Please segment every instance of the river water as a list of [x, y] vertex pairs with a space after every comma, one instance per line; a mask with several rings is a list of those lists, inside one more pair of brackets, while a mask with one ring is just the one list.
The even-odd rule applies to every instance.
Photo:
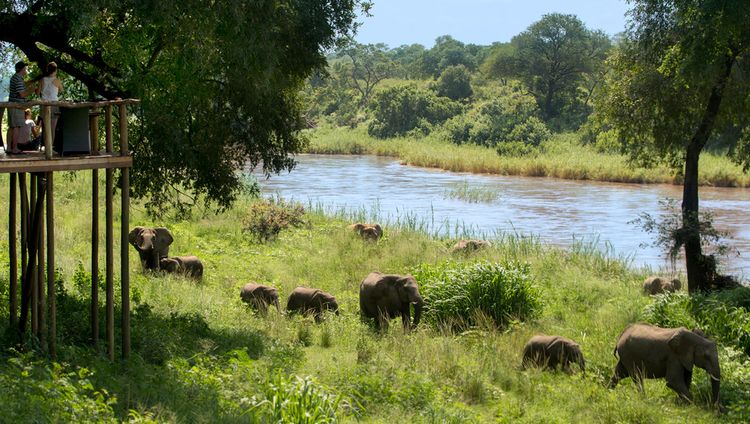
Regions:
[[[289, 174], [274, 175], [269, 179], [259, 178], [263, 192], [309, 204], [322, 205], [331, 210], [365, 211], [385, 223], [413, 219], [428, 224], [431, 232], [460, 237], [462, 228], [489, 237], [503, 232], [538, 236], [542, 241], [566, 248], [577, 241], [593, 243], [615, 255], [629, 258], [635, 266], [648, 266], [655, 270], [668, 268], [668, 263], [659, 249], [649, 246], [654, 237], [630, 222], [644, 211], [659, 216], [663, 210], [659, 203], [667, 198], [681, 199], [681, 186], [603, 183], [598, 182], [460, 173], [401, 165], [396, 159], [370, 156], [319, 155], [298, 155], [298, 167]], [[712, 210], [715, 226], [730, 235], [729, 243], [735, 253], [722, 258], [723, 270], [747, 280], [750, 275], [750, 227], [747, 220], [750, 207], [750, 189], [700, 187], [701, 210]], [[497, 196], [494, 200], [473, 202], [450, 196], [462, 187]]]

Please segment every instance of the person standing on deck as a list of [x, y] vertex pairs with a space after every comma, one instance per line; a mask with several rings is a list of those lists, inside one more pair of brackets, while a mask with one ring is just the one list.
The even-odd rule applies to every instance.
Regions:
[[[9, 85], [9, 102], [26, 102], [26, 97], [35, 92], [34, 82], [25, 82], [24, 79], [28, 72], [27, 65], [24, 61], [19, 61], [15, 66], [16, 73], [11, 77]], [[16, 154], [21, 153], [16, 144], [20, 141], [22, 129], [25, 125], [24, 109], [14, 108], [10, 108], [8, 111], [9, 118], [7, 138], [8, 138], [9, 149], [5, 153], [12, 154]]]
[[[63, 92], [63, 86], [61, 81], [57, 76], [57, 64], [54, 62], [49, 62], [47, 66], [46, 71], [41, 79], [40, 79], [39, 92], [41, 100], [46, 101], [59, 101], [59, 94]], [[57, 106], [51, 107], [51, 130], [54, 138], [55, 129], [60, 110]]]

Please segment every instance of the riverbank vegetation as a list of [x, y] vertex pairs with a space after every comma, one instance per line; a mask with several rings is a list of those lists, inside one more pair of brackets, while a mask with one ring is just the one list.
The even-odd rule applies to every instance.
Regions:
[[[400, 225], [385, 225], [385, 237], [377, 243], [367, 243], [345, 228], [351, 221], [378, 220], [375, 211], [323, 213], [323, 208], [244, 198], [223, 214], [206, 216], [196, 209], [192, 218], [167, 222], [150, 220], [142, 202], [132, 204], [131, 225], [166, 225], [174, 236], [172, 254], [197, 254], [205, 264], [204, 280], [197, 282], [172, 275], [142, 274], [136, 253], [130, 250], [133, 352], [130, 361], [109, 363], [102, 343], [92, 348], [87, 341], [90, 273], [87, 235], [91, 219], [77, 207], [90, 199], [88, 175], [55, 179], [59, 203], [56, 209], [58, 266], [58, 360], [49, 361], [29, 338], [20, 348], [9, 348], [14, 332], [8, 328], [8, 250], [0, 251], [0, 322], [3, 350], [0, 354], [0, 404], [7, 419], [18, 423], [53, 420], [83, 422], [432, 422], [535, 422], [541, 420], [567, 422], [737, 422], [750, 419], [746, 323], [731, 319], [709, 322], [713, 318], [678, 294], [651, 299], [640, 294], [640, 284], [648, 271], [631, 269], [619, 258], [600, 253], [585, 242], [563, 251], [517, 235], [496, 236], [491, 247], [471, 255], [451, 256], [453, 240], [428, 235], [419, 221], [404, 219]], [[719, 415], [706, 403], [710, 388], [706, 375], [698, 369], [694, 379], [695, 405], [683, 404], [662, 380], [647, 381], [644, 395], [628, 380], [612, 391], [604, 388], [616, 361], [611, 352], [621, 330], [629, 323], [646, 320], [667, 325], [700, 325], [719, 341], [722, 366], [722, 398], [729, 412]], [[387, 334], [379, 335], [358, 319], [358, 284], [372, 270], [417, 274], [432, 308], [416, 331], [405, 334], [395, 320]], [[239, 288], [252, 280], [277, 286], [283, 299], [298, 285], [318, 287], [334, 294], [341, 305], [341, 316], [329, 316], [321, 326], [299, 317], [291, 319], [272, 313], [262, 318], [240, 302]], [[519, 370], [521, 350], [527, 339], [537, 333], [560, 334], [580, 342], [588, 364], [586, 375]], [[710, 298], [712, 311], [722, 308], [732, 317], [748, 313], [747, 289], [736, 289]], [[259, 222], [268, 208], [286, 208], [294, 222], [249, 226], [242, 223]], [[504, 303], [482, 304], [481, 292], [492, 289]], [[466, 281], [460, 287], [447, 286], [445, 282], [458, 277]], [[452, 320], [452, 314], [469, 315], [465, 321]], [[258, 237], [270, 227], [276, 236]], [[7, 234], [0, 233], [0, 243], [7, 243]], [[0, 201], [7, 203], [7, 192], [2, 191]], [[461, 301], [463, 295], [477, 303]]]

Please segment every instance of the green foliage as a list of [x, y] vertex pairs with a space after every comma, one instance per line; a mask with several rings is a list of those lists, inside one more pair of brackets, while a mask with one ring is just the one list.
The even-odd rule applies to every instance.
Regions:
[[305, 213], [303, 206], [299, 203], [287, 202], [280, 198], [275, 200], [273, 199], [261, 200], [250, 205], [246, 215], [243, 219], [243, 229], [260, 242], [268, 241], [276, 238], [282, 230], [292, 227], [298, 227], [304, 224], [303, 217]]
[[452, 184], [450, 188], [446, 190], [445, 197], [447, 198], [464, 200], [470, 203], [491, 203], [497, 200], [500, 194], [499, 191], [493, 188], [483, 187], [478, 187], [470, 186], [468, 181], [465, 180], [461, 182]]
[[56, 422], [68, 422], [113, 423], [120, 422], [115, 417], [112, 405], [116, 402], [116, 398], [108, 394], [106, 390], [96, 389], [90, 380], [93, 373], [84, 367], [72, 371], [58, 363], [34, 360], [32, 356], [16, 354], [7, 359], [7, 363], [0, 365], [0, 404], [4, 422], [48, 422], [52, 419]]
[[436, 83], [435, 89], [438, 96], [447, 97], [453, 100], [462, 100], [471, 97], [473, 93], [470, 80], [470, 73], [464, 65], [455, 65], [447, 68], [441, 73]]
[[286, 376], [281, 373], [276, 373], [262, 384], [260, 397], [252, 399], [253, 405], [251, 411], [264, 422], [311, 424], [324, 423], [337, 423], [337, 412], [342, 400], [341, 396], [332, 394], [325, 388], [318, 384], [311, 377]]
[[418, 130], [426, 134], [430, 132], [432, 125], [441, 123], [463, 110], [461, 105], [447, 98], [438, 97], [428, 90], [420, 89], [412, 85], [398, 86], [385, 89], [375, 95], [371, 106], [374, 118], [368, 128], [368, 133], [373, 136], [383, 138], [397, 136], [402, 136], [413, 130]]
[[528, 265], [514, 262], [502, 263], [481, 262], [476, 264], [447, 261], [436, 265], [422, 264], [413, 273], [419, 283], [421, 292], [425, 299], [425, 319], [437, 325], [456, 325], [460, 327], [475, 325], [481, 313], [491, 318], [498, 327], [505, 327], [515, 320], [526, 321], [539, 316], [542, 306], [541, 293], [536, 285], [532, 282]]

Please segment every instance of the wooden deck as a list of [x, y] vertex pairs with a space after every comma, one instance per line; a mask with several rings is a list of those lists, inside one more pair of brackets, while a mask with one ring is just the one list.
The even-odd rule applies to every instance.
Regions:
[[127, 168], [131, 168], [133, 163], [132, 155], [122, 155], [118, 152], [112, 153], [107, 153], [103, 152], [97, 155], [72, 155], [60, 156], [55, 154], [51, 159], [46, 159], [44, 152], [35, 151], [17, 155], [0, 155], [0, 173], [45, 172], [100, 169]]

